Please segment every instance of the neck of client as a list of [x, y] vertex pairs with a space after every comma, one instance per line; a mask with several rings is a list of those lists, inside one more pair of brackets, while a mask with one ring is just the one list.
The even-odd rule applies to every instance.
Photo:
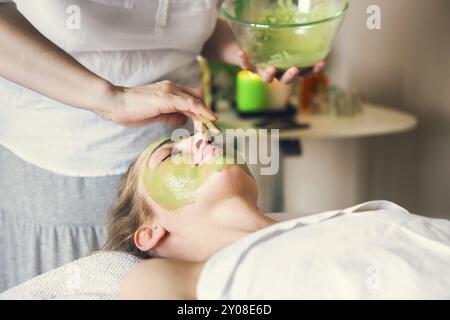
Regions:
[[227, 199], [216, 205], [204, 210], [205, 214], [200, 217], [197, 216], [196, 221], [179, 221], [179, 223], [184, 223], [183, 227], [172, 231], [168, 230], [170, 234], [167, 238], [162, 246], [170, 246], [172, 252], [176, 252], [177, 256], [184, 260], [200, 262], [206, 260], [220, 250], [229, 245], [257, 231], [270, 226], [276, 223], [276, 221], [265, 216], [252, 201], [242, 197], [236, 196]]

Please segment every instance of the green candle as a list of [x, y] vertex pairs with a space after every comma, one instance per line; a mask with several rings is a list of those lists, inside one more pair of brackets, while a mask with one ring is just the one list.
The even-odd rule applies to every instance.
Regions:
[[262, 80], [260, 76], [256, 74], [249, 71], [240, 71], [237, 77], [237, 90], [236, 95], [237, 105], [238, 111], [243, 112], [254, 112], [261, 111], [267, 108], [268, 100], [268, 91], [267, 84]]

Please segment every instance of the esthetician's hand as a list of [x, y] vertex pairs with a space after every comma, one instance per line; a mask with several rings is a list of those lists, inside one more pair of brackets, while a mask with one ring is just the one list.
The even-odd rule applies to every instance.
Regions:
[[190, 116], [194, 119], [202, 116], [213, 121], [217, 119], [216, 115], [207, 108], [202, 99], [200, 90], [178, 86], [168, 81], [132, 88], [117, 87], [80, 64], [75, 58], [51, 42], [44, 36], [23, 16], [14, 3], [0, 3], [0, 77], [20, 85], [47, 97], [73, 107], [87, 110], [112, 121], [126, 126], [137, 127], [156, 121], [176, 125], [182, 125]]
[[182, 125], [186, 122], [188, 117], [198, 119], [202, 116], [213, 121], [217, 120], [217, 115], [208, 109], [203, 101], [201, 89], [178, 86], [169, 80], [160, 82], [140, 87], [129, 88], [117, 87], [113, 89], [113, 101], [112, 105], [107, 112], [99, 112], [98, 114], [116, 123], [129, 127], [141, 127], [153, 122], [159, 122], [172, 125]]
[[[240, 65], [242, 69], [249, 70], [255, 73], [258, 73], [265, 82], [270, 83], [277, 77], [277, 68], [273, 67], [269, 67], [264, 70], [259, 69], [251, 63], [244, 51], [240, 50], [238, 53], [240, 61]], [[296, 67], [292, 67], [288, 69], [285, 73], [279, 76], [279, 80], [283, 83], [288, 84], [294, 80], [298, 76], [303, 76], [307, 75], [311, 73], [315, 73], [319, 72], [323, 69], [325, 65], [325, 61], [320, 61], [312, 68], [301, 70]]]

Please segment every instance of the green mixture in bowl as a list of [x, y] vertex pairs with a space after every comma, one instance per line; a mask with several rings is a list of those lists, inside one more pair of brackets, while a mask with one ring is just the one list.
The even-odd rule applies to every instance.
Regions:
[[289, 0], [267, 1], [236, 0], [232, 5], [236, 16], [232, 17], [226, 12], [228, 6], [224, 5], [224, 14], [230, 18], [232, 27], [238, 41], [248, 55], [251, 61], [258, 67], [263, 68], [274, 66], [280, 69], [287, 69], [293, 66], [304, 68], [312, 66], [319, 61], [324, 59], [328, 54], [337, 29], [347, 6], [343, 9], [338, 3], [347, 3], [336, 1], [310, 0], [307, 10], [302, 10], [296, 1]]

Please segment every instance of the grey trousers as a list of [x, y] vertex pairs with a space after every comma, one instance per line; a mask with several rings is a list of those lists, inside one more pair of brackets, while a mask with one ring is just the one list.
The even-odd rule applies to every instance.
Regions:
[[39, 168], [20, 159], [7, 149], [0, 145], [0, 292], [19, 284], [35, 276], [48, 271], [86, 255], [102, 247], [106, 237], [105, 229], [107, 212], [116, 197], [118, 184], [121, 177], [117, 176], [97, 178], [82, 178], [62, 176]]

